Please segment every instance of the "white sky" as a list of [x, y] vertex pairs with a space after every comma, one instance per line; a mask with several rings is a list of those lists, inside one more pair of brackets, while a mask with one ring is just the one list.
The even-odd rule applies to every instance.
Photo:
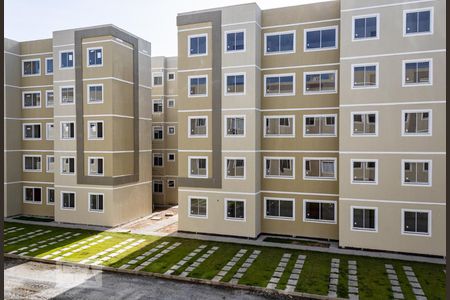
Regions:
[[[19, 41], [42, 39], [51, 37], [53, 31], [104, 24], [113, 24], [152, 43], [152, 56], [177, 56], [177, 40], [176, 17], [177, 13], [254, 2], [255, 0], [164, 0], [71, 0], [5, 0], [5, 37]], [[256, 0], [261, 9], [265, 9], [324, 1], [326, 0]]]

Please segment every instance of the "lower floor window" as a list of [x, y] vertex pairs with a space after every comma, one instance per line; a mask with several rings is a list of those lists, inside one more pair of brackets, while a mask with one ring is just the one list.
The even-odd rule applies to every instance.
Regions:
[[61, 196], [62, 200], [61, 201], [62, 209], [75, 209], [75, 193], [71, 192], [62, 192]]
[[47, 188], [47, 204], [54, 204], [55, 200], [55, 192], [54, 188]]
[[374, 208], [352, 208], [352, 229], [359, 230], [377, 231], [377, 210]]
[[335, 221], [335, 202], [321, 201], [311, 201], [305, 200], [304, 205], [304, 209], [305, 209], [304, 213], [305, 221], [329, 222], [334, 223]]
[[89, 194], [89, 210], [95, 212], [103, 212], [104, 207], [103, 198], [104, 200], [104, 195], [102, 194]]
[[265, 208], [266, 206], [265, 213], [266, 217], [273, 218], [293, 219], [294, 217], [294, 200], [292, 199], [265, 199]]
[[102, 176], [104, 173], [104, 169], [103, 158], [98, 158], [90, 157], [89, 160], [89, 175], [92, 176]]
[[189, 215], [195, 217], [207, 217], [207, 198], [204, 198], [192, 197], [190, 198], [189, 199]]
[[153, 192], [156, 193], [163, 193], [163, 182], [160, 180], [154, 180], [153, 185]]
[[41, 203], [42, 198], [41, 197], [41, 188], [37, 187], [24, 187], [24, 202], [39, 203]]
[[245, 218], [245, 202], [242, 200], [226, 200], [226, 219], [244, 220]]
[[413, 211], [403, 210], [403, 233], [417, 234], [428, 235], [430, 234], [430, 230], [431, 212], [429, 211]]

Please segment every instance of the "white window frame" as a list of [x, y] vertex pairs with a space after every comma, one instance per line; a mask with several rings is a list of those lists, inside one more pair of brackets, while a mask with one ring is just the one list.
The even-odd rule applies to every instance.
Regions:
[[[21, 61], [22, 73], [22, 77], [30, 77], [41, 76], [42, 72], [42, 66], [41, 59], [39, 58], [33, 58], [31, 59], [25, 59]], [[33, 61], [39, 61], [39, 73], [37, 74], [24, 74], [25, 69], [24, 67], [24, 63], [27, 62], [31, 62]]]
[[[246, 199], [230, 198], [224, 198], [224, 219], [225, 221], [242, 222], [246, 222], [247, 211], [246, 210]], [[244, 204], [244, 216], [242, 219], [238, 218], [231, 218], [227, 216], [227, 210], [228, 202], [239, 202], [237, 201], [245, 203]]]
[[[351, 184], [362, 185], [378, 185], [379, 162], [378, 160], [379, 159], [351, 159], [350, 162], [350, 174], [351, 172], [350, 182]], [[355, 162], [375, 162], [375, 181], [371, 182], [367, 181], [354, 181], [354, 172], [353, 163]]]
[[[402, 87], [415, 87], [432, 86], [433, 84], [433, 59], [431, 58], [423, 58], [419, 59], [402, 60]], [[429, 83], [421, 83], [407, 84], [405, 80], [406, 64], [407, 63], [418, 63], [420, 62], [428, 62], [429, 64]]]
[[[338, 92], [338, 74], [337, 70], [322, 70], [324, 71], [319, 71], [303, 72], [303, 95], [313, 95], [332, 94], [337, 94]], [[306, 91], [306, 76], [308, 75], [312, 75], [331, 74], [329, 73], [333, 73], [335, 77], [335, 87], [333, 91], [327, 91], [329, 90], [323, 91], [314, 91], [312, 92]]]
[[[338, 128], [338, 118], [337, 114], [307, 114], [303, 115], [303, 138], [324, 138], [337, 137]], [[318, 118], [323, 117], [325, 118], [330, 117], [334, 117], [335, 119], [334, 130], [334, 134], [311, 134], [307, 135], [306, 132], [306, 118]]]
[[[401, 136], [406, 137], [428, 136], [432, 136], [432, 109], [409, 109], [405, 110], [401, 110]], [[428, 113], [429, 116], [428, 121], [428, 129], [429, 129], [428, 133], [405, 133], [405, 114], [408, 113]]]
[[[42, 172], [42, 166], [43, 164], [42, 155], [36, 155], [24, 154], [22, 158], [23, 166], [23, 172], [32, 173], [37, 173]], [[38, 157], [40, 160], [40, 168], [38, 169], [29, 169], [31, 170], [25, 169], [25, 161], [26, 157]]]
[[[158, 153], [153, 153], [152, 158], [152, 166], [156, 168], [163, 168], [164, 166], [164, 154], [161, 152], [156, 152]], [[162, 161], [162, 165], [156, 165], [154, 164], [154, 160], [156, 156], [157, 156], [161, 157]]]
[[[266, 138], [295, 138], [296, 134], [296, 116], [294, 115], [265, 115], [263, 121], [263, 137]], [[293, 130], [292, 134], [271, 134], [267, 135], [266, 132], [266, 120], [269, 119], [281, 119], [283, 118], [292, 118], [293, 123], [292, 124]]]
[[[350, 128], [350, 136], [359, 138], [362, 137], [378, 137], [379, 133], [379, 116], [378, 111], [352, 111], [351, 114], [351, 118], [350, 123], [351, 121]], [[366, 134], [368, 133], [360, 134], [354, 134], [354, 115], [357, 114], [375, 114], [376, 121], [375, 124], [375, 133], [373, 134]]]
[[[303, 47], [304, 52], [311, 52], [324, 51], [335, 50], [339, 48], [339, 36], [338, 32], [339, 30], [338, 25], [334, 25], [330, 26], [320, 27], [310, 28], [304, 29], [303, 35], [304, 35]], [[334, 47], [320, 48], [322, 47], [315, 49], [307, 49], [307, 33], [312, 31], [327, 30], [329, 29], [335, 29], [335, 45]]]
[[[67, 70], [74, 69], [75, 65], [75, 51], [72, 49], [65, 49], [67, 50], [63, 50], [59, 51], [59, 70]], [[71, 52], [73, 56], [73, 66], [71, 67], [62, 67], [62, 54], [65, 53], [69, 53]]]
[[[228, 30], [224, 31], [224, 53], [226, 54], [241, 53], [245, 52], [247, 47], [246, 38], [246, 30], [247, 29], [244, 28], [240, 29]], [[228, 50], [227, 47], [227, 36], [228, 34], [237, 33], [241, 33], [239, 32], [243, 32], [244, 37], [243, 42], [243, 49], [241, 50]]]
[[[374, 89], [379, 88], [379, 63], [377, 62], [373, 62], [375, 63], [365, 63], [355, 64], [351, 64], [351, 88], [352, 90], [369, 89]], [[375, 66], [376, 78], [376, 85], [372, 86], [355, 86], [354, 83], [354, 71], [355, 67], [367, 67], [369, 66]]]
[[[92, 156], [88, 156], [87, 164], [88, 170], [88, 176], [103, 177], [105, 176], [105, 158], [103, 157]], [[102, 174], [95, 174], [91, 173], [90, 162], [91, 158], [92, 159], [98, 160], [96, 161], [102, 160], [102, 164], [103, 172]], [[98, 165], [98, 162], [97, 163]]]
[[[162, 99], [152, 99], [152, 114], [163, 114], [164, 112], [164, 100]], [[154, 109], [154, 104], [160, 102], [162, 107], [162, 111], [160, 112], [155, 112]]]
[[[56, 164], [55, 156], [53, 155], [46, 155], [46, 172], [49, 173], [54, 173], [54, 171]], [[53, 170], [49, 170], [49, 158], [53, 158]]]
[[[59, 87], [59, 91], [60, 105], [75, 105], [76, 99], [76, 95], [75, 86], [71, 85], [67, 86], [61, 86]], [[73, 102], [71, 103], [63, 103], [62, 100], [62, 89], [64, 88], [72, 88], [73, 90]]]
[[[42, 187], [32, 186], [23, 186], [23, 195], [22, 202], [26, 204], [34, 204], [41, 205], [42, 203]], [[41, 201], [38, 202], [34, 201], [29, 201], [25, 200], [26, 198], [26, 189], [28, 188], [35, 189], [39, 189], [41, 194]], [[34, 198], [34, 193], [33, 195], [33, 200]]]
[[[22, 109], [34, 109], [41, 108], [42, 106], [42, 96], [41, 91], [23, 91], [22, 94]], [[40, 98], [39, 104], [38, 106], [34, 106], [28, 107], [25, 106], [25, 94], [39, 94], [39, 100]]]
[[54, 107], [54, 103], [53, 105], [49, 105], [48, 102], [48, 95], [50, 92], [53, 93], [53, 101], [55, 101], [55, 99], [54, 90], [46, 90], [45, 93], [45, 107], [48, 108], [52, 108]]
[[[176, 126], [172, 125], [171, 125], [167, 127], [167, 135], [176, 135]], [[173, 133], [170, 133], [170, 129], [173, 128]]]
[[[224, 89], [224, 96], [245, 96], [246, 94], [246, 81], [247, 83], [246, 76], [246, 72], [237, 72], [233, 73], [224, 73], [224, 85], [223, 83]], [[244, 79], [244, 81], [243, 92], [235, 93], [229, 93], [227, 90], [227, 77], [230, 76], [240, 76], [242, 75]]]
[[[172, 189], [176, 188], [176, 181], [173, 179], [168, 179], [166, 183], [167, 184], [167, 188]], [[173, 181], [174, 185], [172, 188], [169, 184], [169, 182]]]
[[[247, 166], [246, 157], [224, 157], [224, 168], [223, 166], [224, 172], [224, 178], [228, 180], [246, 180], [246, 170]], [[228, 176], [227, 171], [227, 160], [243, 160], [244, 164], [244, 168], [243, 177]]]
[[[295, 163], [296, 165], [295, 157], [289, 157], [271, 156], [264, 156], [263, 158], [264, 164], [263, 169], [264, 175], [263, 175], [265, 179], [280, 179], [291, 180], [295, 180], [296, 175], [295, 170], [296, 172], [296, 168]], [[265, 169], [266, 167], [266, 161], [268, 160], [292, 160], [291, 164], [292, 168], [292, 176], [280, 176], [266, 175]]]
[[[55, 128], [54, 123], [46, 123], [46, 140], [55, 140]], [[53, 138], [50, 139], [49, 136], [49, 129], [50, 125], [53, 125]]]
[[[188, 116], [188, 138], [208, 138], [208, 116]], [[202, 118], [206, 120], [205, 123], [206, 131], [205, 135], [191, 135], [191, 120], [194, 119], [202, 119]]]
[[[66, 141], [75, 140], [76, 134], [76, 126], [75, 121], [61, 121], [60, 124], [60, 139]], [[74, 125], [74, 137], [72, 138], [63, 138], [63, 124], [70, 124], [68, 123], [73, 123]]]
[[[87, 84], [87, 103], [90, 104], [103, 104], [104, 102], [104, 84], [102, 83], [98, 83], [94, 84]], [[98, 101], [90, 101], [90, 87], [98, 87], [96, 86], [101, 86], [102, 88], [102, 100], [97, 102]]]
[[[76, 192], [74, 191], [61, 191], [60, 194], [60, 208], [61, 210], [76, 211]], [[74, 194], [74, 207], [72, 208], [64, 208], [63, 205], [63, 194], [67, 194], [65, 193], [70, 194]]]
[[[187, 38], [187, 56], [190, 57], [196, 57], [207, 56], [208, 54], [208, 34], [206, 33], [199, 33], [201, 34], [196, 34], [188, 35]], [[206, 45], [205, 49], [206, 51], [205, 53], [197, 54], [192, 54], [190, 53], [191, 43], [191, 38], [204, 37], [202, 36], [206, 37], [205, 41]]]
[[[296, 30], [287, 30], [289, 31], [272, 32], [268, 32], [264, 33], [264, 56], [276, 55], [291, 54], [296, 53]], [[279, 35], [290, 34], [293, 33], [293, 50], [288, 51], [268, 52], [267, 51], [267, 37], [272, 36]]]
[[[47, 71], [48, 61], [51, 60], [53, 61], [51, 62], [54, 62], [53, 57], [46, 57], [45, 60], [45, 75], [52, 75], [54, 74], [54, 70], [53, 68], [53, 72], [49, 73]], [[54, 69], [54, 65], [53, 63], [53, 67]]]
[[[303, 157], [303, 180], [307, 180], [324, 181], [336, 181], [337, 179], [337, 174], [338, 170], [337, 159], [336, 157]], [[333, 178], [321, 177], [307, 177], [306, 174], [306, 161], [309, 160], [333, 160], [334, 162], [334, 176]]]
[[[263, 81], [264, 89], [264, 97], [276, 97], [291, 96], [295, 96], [296, 94], [296, 73], [285, 73], [283, 74], [264, 74], [264, 79], [263, 77], [264, 83]], [[293, 76], [293, 89], [292, 93], [285, 93], [271, 94], [267, 94], [266, 83], [266, 78], [269, 77], [282, 77], [285, 76]]]
[[[175, 81], [176, 79], [176, 72], [167, 72], [167, 81]], [[175, 77], [173, 79], [169, 79], [169, 75], [171, 75], [171, 74]]]
[[[374, 233], [378, 233], [378, 207], [360, 206], [350, 206], [350, 230], [354, 232]], [[354, 209], [362, 209], [375, 210], [375, 215], [374, 213], [375, 218], [374, 222], [375, 228], [373, 229], [361, 228], [357, 228], [353, 227], [354, 219]]]
[[[56, 201], [56, 197], [55, 188], [53, 187], [47, 187], [46, 190], [46, 205], [52, 205], [54, 206]], [[49, 202], [49, 191], [52, 190], [54, 191], [54, 198], [55, 198], [53, 202], [54, 203]]]
[[[188, 178], [208, 178], [209, 170], [208, 160], [208, 156], [188, 156]], [[192, 175], [191, 172], [191, 160], [194, 159], [206, 159], [206, 174], [204, 175]]]
[[[152, 193], [159, 194], [163, 194], [164, 192], [164, 181], [161, 179], [155, 179], [154, 181], [153, 179], [152, 188]], [[155, 192], [155, 184], [158, 184], [156, 183], [161, 183], [162, 189], [162, 191], [160, 192]]]
[[[168, 109], [175, 108], [176, 106], [176, 100], [172, 98], [171, 99], [167, 99], [167, 107]], [[174, 103], [173, 104], [171, 107], [170, 103]]]
[[[22, 126], [22, 139], [26, 141], [31, 141], [42, 140], [42, 123], [23, 123]], [[39, 132], [40, 138], [26, 138], [25, 135], [25, 127], [29, 125], [33, 126], [35, 125], [39, 125]]]
[[[61, 156], [59, 160], [60, 164], [60, 175], [67, 176], [71, 176], [76, 175], [77, 168], [76, 163], [76, 157], [74, 156]], [[63, 159], [74, 159], [74, 172], [72, 173], [64, 173], [63, 170]]]
[[[87, 134], [88, 140], [104, 140], [104, 133], [105, 129], [104, 122], [103, 120], [88, 120], [87, 123]], [[102, 137], [100, 138], [96, 137], [94, 138], [90, 136], [90, 125], [93, 123], [97, 124], [98, 123], [102, 123]], [[97, 127], [97, 133], [98, 131], [98, 125], [96, 125]]]
[[[426, 237], [431, 237], [432, 235], [432, 210], [416, 209], [401, 209], [401, 235], [413, 236]], [[410, 232], [408, 232], [404, 230], [405, 216], [405, 212], [415, 212], [428, 213], [428, 233]]]
[[[163, 141], [164, 139], [165, 134], [164, 133], [164, 126], [162, 125], [153, 125], [152, 128], [152, 140], [155, 141]], [[162, 139], [155, 139], [154, 137], [155, 129], [158, 129], [156, 128], [161, 128], [162, 134]]]
[[[194, 196], [188, 196], [188, 217], [193, 218], [208, 219], [208, 197]], [[197, 215], [192, 215], [191, 212], [191, 199], [201, 199], [206, 200], [206, 214], [205, 216]]]
[[[208, 75], [191, 75], [193, 76], [188, 76], [188, 87], [187, 94], [188, 98], [193, 98], [208, 97]], [[192, 95], [190, 94], [191, 88], [191, 79], [193, 78], [206, 78], [206, 93], [204, 94]]]
[[[170, 162], [175, 162], [176, 160], [176, 156], [174, 152], [171, 152], [167, 153], [167, 161]], [[170, 155], [173, 155], [174, 159], [172, 160], [170, 159]]]
[[[308, 199], [304, 199], [303, 202], [303, 222], [307, 223], [311, 223], [330, 224], [337, 224], [337, 209], [338, 211], [337, 205], [337, 201], [333, 200], [328, 200]], [[334, 219], [333, 221], [325, 220], [318, 220], [310, 219], [306, 218], [306, 203], [323, 203], [334, 204]]]
[[[245, 138], [246, 136], [246, 115], [244, 114], [242, 115], [224, 115], [224, 126], [223, 124], [224, 132], [224, 137], [229, 138]], [[234, 118], [243, 118], [244, 122], [244, 126], [243, 131], [245, 132], [241, 135], [229, 135], [227, 131], [227, 121], [228, 119], [232, 119]]]
[[[104, 57], [104, 53], [103, 48], [102, 46], [98, 46], [96, 47], [88, 47], [86, 50], [86, 60], [87, 66], [88, 68], [103, 67]], [[101, 50], [102, 63], [100, 64], [92, 64], [92, 66], [89, 62], [89, 51], [91, 50]]]
[[[104, 193], [95, 193], [89, 192], [88, 195], [88, 211], [92, 213], [104, 213], [105, 209], [105, 197]], [[91, 207], [91, 195], [102, 195], [103, 199], [103, 209], [101, 210], [92, 210]]]
[[[289, 198], [269, 197], [264, 197], [264, 219], [282, 220], [287, 221], [295, 221], [296, 217], [295, 210], [295, 198]], [[293, 203], [293, 212], [292, 217], [270, 216], [267, 215], [267, 200], [268, 200], [289, 201]]]
[[[403, 37], [421, 36], [424, 35], [432, 35], [434, 32], [434, 8], [432, 7], [422, 7], [424, 8], [407, 9], [403, 10], [403, 30], [402, 28]], [[407, 34], [406, 31], [406, 17], [407, 13], [421, 12], [422, 11], [430, 11], [430, 30], [429, 32], [411, 33]]]
[[[158, 72], [152, 72], [152, 87], [163, 87], [164, 85], [164, 72], [160, 71]], [[156, 77], [160, 77], [162, 78], [161, 85], [154, 85], [154, 78]]]
[[[401, 186], [410, 187], [432, 187], [432, 160], [430, 159], [402, 159], [401, 162]], [[406, 162], [411, 163], [428, 163], [428, 184], [427, 184], [405, 183], [405, 169], [404, 167]]]
[[[380, 38], [380, 14], [378, 13], [374, 13], [372, 14], [358, 15], [352, 16], [352, 34], [351, 39], [352, 37], [352, 42], [366, 41], [373, 40], [379, 40]], [[362, 19], [371, 18], [373, 17], [377, 18], [376, 19], [376, 33], [377, 33], [375, 37], [367, 37], [355, 39], [355, 20], [358, 19]]]

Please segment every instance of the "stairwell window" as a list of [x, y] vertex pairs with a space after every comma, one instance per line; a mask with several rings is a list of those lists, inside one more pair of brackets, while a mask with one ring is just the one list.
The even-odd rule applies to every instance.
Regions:
[[73, 140], [75, 137], [75, 122], [70, 122], [65, 121], [61, 122], [61, 139], [64, 140]]
[[367, 207], [351, 206], [351, 231], [361, 231], [378, 232], [378, 209], [373, 207]]
[[336, 201], [312, 200], [304, 200], [303, 220], [304, 222], [327, 223], [336, 224], [336, 217], [337, 213], [336, 206]]
[[225, 158], [225, 167], [226, 165], [225, 172], [225, 178], [228, 179], [245, 179], [245, 158]]
[[69, 50], [71, 51], [61, 51], [60, 54], [60, 69], [70, 69], [74, 67], [74, 55], [73, 50]]
[[53, 58], [45, 58], [45, 68], [46, 66], [45, 73], [47, 75], [52, 75], [53, 73]]
[[351, 136], [355, 137], [374, 136], [378, 136], [378, 112], [351, 112]]
[[418, 86], [425, 86], [432, 85], [432, 59], [422, 59], [418, 60], [409, 60], [403, 61], [403, 87]]
[[27, 186], [23, 187], [23, 202], [26, 203], [37, 204], [41, 204], [42, 202], [42, 188], [38, 187], [25, 187]]
[[190, 195], [189, 200], [189, 217], [203, 218], [207, 218], [208, 208], [207, 206], [208, 198], [202, 197], [191, 197]]
[[333, 114], [334, 115], [304, 115], [303, 117], [304, 137], [333, 137], [337, 136], [337, 132], [336, 119], [337, 115]]
[[355, 160], [351, 159], [351, 184], [377, 184], [378, 174], [378, 160]]
[[204, 76], [188, 76], [188, 88], [189, 92], [188, 97], [205, 97], [208, 95], [208, 91], [207, 86], [208, 79], [206, 75], [202, 75]]
[[208, 176], [208, 168], [207, 170], [208, 162], [208, 158], [206, 157], [194, 157], [190, 156], [188, 157], [189, 167], [189, 176], [187, 177], [194, 178], [207, 178]]
[[303, 172], [303, 180], [336, 180], [336, 158], [308, 158], [306, 156], [303, 160], [304, 169]]
[[378, 63], [369, 64], [356, 64], [352, 65], [352, 89], [373, 88], [378, 88]]
[[98, 104], [103, 103], [103, 84], [90, 84], [92, 85], [87, 85], [88, 91], [88, 103], [91, 104]]
[[431, 210], [412, 210], [402, 209], [402, 234], [431, 236]]
[[207, 138], [208, 136], [208, 132], [207, 128], [208, 124], [208, 119], [205, 115], [205, 117], [190, 116], [188, 118], [189, 123], [188, 130], [188, 137], [191, 138]]
[[315, 94], [328, 94], [337, 92], [337, 71], [321, 71], [319, 72], [304, 72], [304, 92], [303, 90], [304, 95]]
[[271, 137], [277, 138], [277, 137], [281, 138], [286, 137], [295, 137], [295, 116], [287, 116], [281, 115], [283, 116], [264, 116], [264, 137], [269, 138], [273, 138]]
[[277, 198], [264, 198], [265, 216], [266, 219], [274, 219], [291, 220], [295, 220], [295, 199]]
[[225, 118], [226, 122], [225, 135], [227, 137], [244, 137], [245, 135], [245, 116], [226, 116]]
[[74, 88], [73, 86], [70, 86], [66, 87], [61, 87], [60, 90], [60, 100], [62, 105], [73, 104], [74, 102], [75, 97]]
[[433, 33], [433, 27], [434, 11], [432, 7], [428, 8], [423, 8], [407, 10], [403, 10], [404, 36], [411, 36], [431, 34]]
[[39, 58], [37, 59], [32, 59], [22, 60], [22, 77], [40, 76], [41, 72], [40, 65], [40, 60]]
[[207, 55], [207, 47], [208, 49], [207, 40], [207, 34], [200, 34], [196, 35], [192, 35], [188, 36], [188, 57], [201, 56]]
[[46, 139], [49, 140], [54, 140], [54, 123], [46, 123]]
[[337, 26], [332, 26], [328, 27], [307, 29], [304, 30], [304, 52], [313, 51], [328, 50], [337, 49]]
[[373, 15], [355, 16], [353, 18], [353, 29], [352, 40], [355, 41], [375, 39], [379, 39], [379, 14], [371, 14]]
[[104, 158], [102, 157], [88, 157], [89, 165], [89, 173], [88, 171], [89, 176], [103, 176], [104, 174]]
[[432, 160], [402, 160], [402, 186], [432, 186]]
[[296, 40], [295, 31], [285, 31], [287, 32], [266, 33], [264, 34], [265, 40], [265, 48], [264, 55], [278, 54], [282, 54], [295, 53], [295, 46]]
[[39, 91], [28, 91], [22, 93], [22, 108], [26, 108], [24, 109], [31, 108], [40, 108], [41, 106], [41, 92]]
[[87, 49], [88, 61], [88, 67], [99, 67], [103, 66], [103, 48], [101, 47], [97, 47], [95, 48], [89, 48]]
[[23, 140], [41, 140], [41, 124], [39, 123], [24, 123], [23, 126]]
[[264, 178], [285, 179], [295, 179], [295, 158], [291, 157], [264, 157], [265, 171]]
[[402, 136], [432, 136], [432, 110], [402, 110]]
[[40, 155], [24, 155], [23, 158], [23, 171], [26, 172], [41, 172], [42, 170], [42, 156]]
[[295, 74], [291, 74], [284, 74], [264, 75], [264, 96], [268, 97], [271, 96], [295, 96]]
[[60, 174], [65, 175], [74, 175], [75, 173], [75, 157], [61, 157], [60, 160], [61, 163], [60, 168]]

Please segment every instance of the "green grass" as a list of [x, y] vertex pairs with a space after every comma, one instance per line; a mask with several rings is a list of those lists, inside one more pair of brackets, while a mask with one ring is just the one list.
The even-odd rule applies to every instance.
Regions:
[[[82, 233], [78, 236], [43, 248], [28, 254], [37, 257], [43, 257], [57, 250], [63, 251], [60, 255], [72, 250], [61, 250], [96, 235], [107, 236], [112, 238], [103, 242], [63, 258], [64, 261], [79, 262], [106, 249], [130, 238], [136, 239], [129, 244], [141, 239], [145, 239], [143, 243], [126, 251], [104, 263], [105, 266], [119, 267], [159, 244], [166, 241], [170, 244], [151, 255], [155, 255], [175, 242], [181, 242], [179, 246], [142, 270], [152, 272], [163, 273], [200, 245], [208, 245], [205, 249], [192, 258], [189, 262], [174, 273], [179, 274], [204, 253], [216, 245], [220, 248], [187, 276], [196, 278], [212, 279], [240, 249], [247, 249], [247, 252], [223, 278], [222, 282], [228, 282], [255, 249], [262, 251], [258, 257], [239, 281], [240, 284], [265, 287], [268, 283], [284, 253], [291, 253], [292, 255], [278, 284], [277, 289], [284, 289], [299, 253], [307, 256], [295, 291], [323, 295], [328, 295], [329, 277], [331, 258], [340, 258], [340, 273], [337, 293], [339, 297], [348, 297], [348, 260], [356, 260], [358, 268], [358, 279], [360, 299], [392, 299], [391, 287], [385, 269], [385, 264], [392, 264], [396, 271], [404, 294], [406, 299], [414, 299], [412, 289], [403, 270], [403, 266], [411, 266], [415, 273], [428, 299], [445, 299], [445, 280], [444, 265], [422, 263], [354, 256], [295, 250], [204, 241], [171, 237], [159, 237], [125, 233], [103, 232], [75, 229], [30, 225], [6, 222], [4, 228], [17, 227], [25, 228], [20, 231], [6, 234], [4, 239], [10, 239], [38, 229], [52, 230], [52, 232], [4, 247], [4, 252], [9, 252], [67, 232]], [[107, 253], [116, 252], [119, 248]]]

